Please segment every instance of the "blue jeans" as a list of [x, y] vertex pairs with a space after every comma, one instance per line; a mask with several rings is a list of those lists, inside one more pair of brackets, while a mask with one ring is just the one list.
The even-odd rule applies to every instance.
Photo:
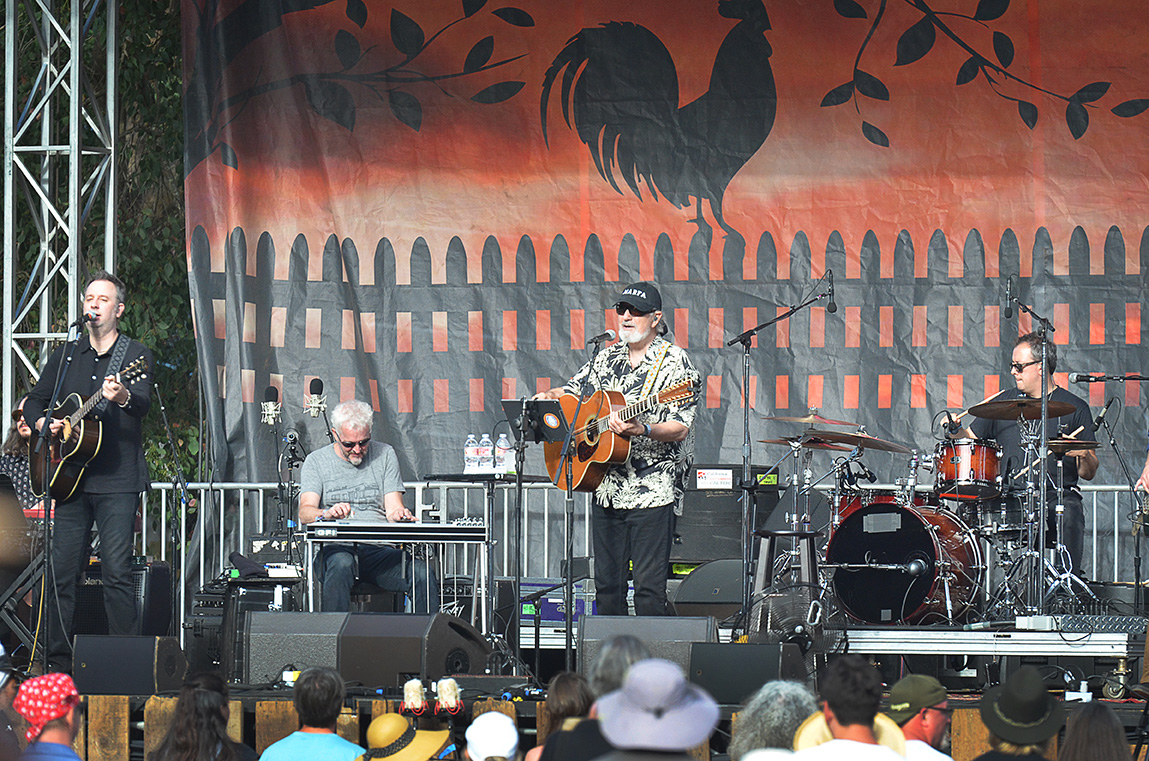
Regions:
[[596, 501], [591, 510], [597, 613], [604, 615], [627, 615], [627, 587], [628, 565], [632, 564], [635, 614], [642, 616], [659, 616], [668, 614], [666, 586], [673, 527], [673, 512], [670, 504], [659, 507], [635, 509], [616, 509], [601, 507]]
[[413, 599], [414, 613], [431, 613], [431, 599], [437, 611], [439, 600], [439, 587], [437, 577], [430, 565], [430, 560], [415, 559], [399, 548], [371, 545], [327, 545], [321, 551], [319, 561], [323, 573], [321, 610], [325, 612], [345, 612], [349, 610], [351, 590], [357, 578], [387, 591], [406, 594]]
[[47, 652], [49, 663], [57, 668], [71, 670], [71, 640], [77, 588], [82, 572], [87, 567], [89, 546], [93, 524], [99, 529], [101, 569], [105, 608], [111, 635], [138, 635], [137, 607], [131, 569], [135, 516], [139, 498], [138, 493], [80, 494], [68, 501], [56, 504], [51, 551], [52, 572], [59, 610], [49, 600]]

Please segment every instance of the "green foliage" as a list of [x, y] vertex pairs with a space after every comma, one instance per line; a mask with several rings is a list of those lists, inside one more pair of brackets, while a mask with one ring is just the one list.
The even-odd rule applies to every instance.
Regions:
[[[117, 272], [130, 288], [123, 330], [153, 349], [156, 365], [153, 376], [164, 404], [183, 474], [189, 481], [199, 479], [200, 442], [198, 366], [193, 333], [185, 250], [183, 182], [182, 75], [181, 33], [179, 4], [173, 0], [121, 0], [119, 21], [121, 34], [119, 65], [120, 119]], [[171, 480], [176, 472], [156, 397], [144, 427], [146, 457], [154, 480]]]

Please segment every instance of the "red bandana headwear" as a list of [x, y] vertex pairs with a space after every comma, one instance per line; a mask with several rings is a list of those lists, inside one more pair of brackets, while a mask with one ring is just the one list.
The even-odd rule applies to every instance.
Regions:
[[12, 706], [31, 725], [26, 734], [27, 741], [31, 742], [39, 735], [47, 723], [67, 715], [80, 699], [72, 677], [63, 673], [53, 673], [31, 679], [22, 684]]

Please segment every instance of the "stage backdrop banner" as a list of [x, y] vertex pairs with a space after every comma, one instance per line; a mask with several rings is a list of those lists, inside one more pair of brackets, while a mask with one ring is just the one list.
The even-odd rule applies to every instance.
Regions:
[[[1035, 324], [1029, 314], [1002, 315], [1007, 276], [1018, 275], [1015, 296], [1054, 323], [1061, 385], [1069, 372], [1146, 372], [1142, 314], [1149, 202], [1149, 17], [1141, 0], [1107, 2], [991, 0], [808, 0], [797, 2], [662, 0], [411, 0], [392, 4], [359, 0], [184, 0], [187, 250], [194, 318], [219, 479], [243, 481], [273, 478], [276, 447], [258, 412], [268, 386], [284, 404], [281, 430], [296, 429], [305, 451], [327, 444], [322, 422], [302, 412], [312, 378], [322, 379], [329, 405], [356, 396], [376, 408], [375, 437], [396, 445], [405, 479], [460, 470], [464, 436], [496, 428], [500, 398], [525, 396], [562, 382], [586, 360], [585, 339], [618, 324], [611, 306], [627, 281], [658, 282], [673, 340], [688, 350], [703, 376], [695, 446], [701, 462], [740, 462], [743, 435], [742, 350], [725, 342], [826, 287], [823, 276], [833, 271], [836, 312], [826, 299], [758, 335], [750, 349], [752, 439], [794, 435], [800, 427], [761, 419], [819, 408], [828, 417], [863, 423], [869, 433], [932, 452], [941, 410], [959, 411], [1012, 383], [1007, 364], [1014, 337]], [[1073, 386], [1096, 407], [1115, 395], [1128, 409], [1116, 427], [1130, 460], [1139, 472], [1146, 444], [1139, 383]], [[865, 458], [883, 481], [905, 476], [905, 457], [873, 452]], [[1100, 482], [1122, 482], [1114, 457], [1105, 450]], [[755, 465], [770, 464], [785, 450], [754, 444]], [[530, 473], [542, 472], [540, 453], [530, 453]]]

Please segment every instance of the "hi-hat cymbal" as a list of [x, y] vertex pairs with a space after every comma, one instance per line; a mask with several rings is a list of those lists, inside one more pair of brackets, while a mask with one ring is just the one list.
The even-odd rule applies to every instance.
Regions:
[[1048, 442], [1048, 447], [1051, 452], [1058, 455], [1063, 455], [1071, 451], [1090, 450], [1099, 448], [1099, 443], [1095, 441], [1086, 441], [1067, 438], [1063, 439], [1050, 439]]
[[[1034, 420], [1041, 418], [1041, 399], [1020, 398], [1014, 399], [996, 400], [979, 404], [969, 408], [969, 414], [980, 418], [1002, 420], [1015, 420], [1019, 418]], [[1067, 402], [1049, 400], [1047, 405], [1049, 418], [1055, 418], [1070, 414], [1074, 411], [1074, 406]]]
[[829, 419], [815, 413], [811, 413], [804, 416], [797, 417], [793, 416], [763, 416], [761, 419], [775, 421], [801, 423], [812, 426], [815, 425], [833, 425], [855, 427], [859, 423]]
[[791, 445], [796, 442], [803, 448], [814, 450], [827, 451], [850, 451], [851, 447], [826, 442], [814, 439], [807, 439], [806, 437], [796, 436], [798, 437], [774, 439], [759, 440], [760, 443], [771, 444], [780, 444]]
[[805, 432], [805, 438], [812, 441], [818, 441], [839, 444], [843, 444], [864, 449], [870, 449], [905, 454], [911, 453], [912, 449], [896, 442], [884, 440], [861, 433], [844, 433], [833, 431], [810, 430]]

